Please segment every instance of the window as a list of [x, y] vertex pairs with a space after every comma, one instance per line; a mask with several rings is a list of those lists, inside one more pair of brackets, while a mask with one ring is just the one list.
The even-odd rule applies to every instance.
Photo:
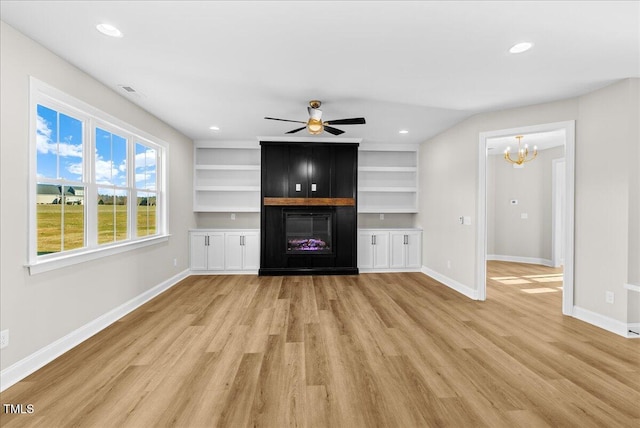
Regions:
[[32, 78], [31, 85], [31, 132], [32, 140], [30, 232], [29, 266], [32, 273], [44, 271], [97, 257], [105, 252], [113, 253], [149, 244], [166, 237], [166, 196], [163, 171], [167, 149], [167, 145], [129, 125]]

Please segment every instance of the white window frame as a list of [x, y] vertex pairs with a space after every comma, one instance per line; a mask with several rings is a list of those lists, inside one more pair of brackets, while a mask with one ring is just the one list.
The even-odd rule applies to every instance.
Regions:
[[[31, 76], [30, 81], [29, 152], [29, 179], [28, 216], [29, 222], [27, 266], [31, 275], [48, 271], [167, 241], [169, 237], [168, 221], [167, 161], [169, 153], [169, 144], [137, 128], [63, 92]], [[37, 152], [36, 139], [37, 107], [38, 103], [83, 121], [83, 180], [86, 184], [84, 194], [85, 244], [83, 248], [37, 256]], [[110, 243], [98, 244], [97, 231], [97, 192], [99, 187], [112, 187], [97, 184], [95, 174], [95, 128], [100, 128], [123, 137], [127, 140], [127, 186], [129, 193], [127, 204], [128, 226], [127, 239]], [[157, 182], [156, 197], [156, 234], [150, 236], [136, 237], [137, 203], [135, 181], [135, 146], [136, 142], [146, 145], [156, 150], [156, 178]]]

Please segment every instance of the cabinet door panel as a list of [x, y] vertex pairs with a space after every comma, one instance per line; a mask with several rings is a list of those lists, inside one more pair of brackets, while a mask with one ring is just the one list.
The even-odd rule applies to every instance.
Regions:
[[234, 233], [225, 233], [225, 270], [242, 270], [243, 266], [243, 248], [240, 244], [242, 234], [233, 232]]
[[373, 256], [372, 233], [360, 232], [358, 235], [358, 268], [369, 269], [373, 268]]
[[225, 250], [224, 233], [215, 233], [209, 235], [209, 244], [207, 247], [208, 257], [207, 255], [208, 270], [224, 270]]
[[260, 262], [260, 242], [259, 234], [255, 233], [248, 233], [244, 235], [244, 255], [243, 266], [244, 270], [258, 270]]
[[373, 250], [375, 254], [374, 257], [374, 268], [389, 268], [389, 233], [387, 232], [380, 233], [376, 232], [374, 242]]
[[405, 261], [405, 238], [406, 234], [403, 232], [392, 232], [390, 237], [391, 241], [390, 262], [390, 268], [404, 268], [406, 264]]
[[406, 255], [405, 259], [407, 268], [419, 268], [422, 266], [421, 255], [422, 234], [419, 232], [408, 232], [407, 235], [408, 239], [408, 243], [405, 247]]
[[190, 266], [192, 270], [207, 270], [207, 247], [205, 246], [206, 242], [207, 235], [203, 233], [190, 233]]

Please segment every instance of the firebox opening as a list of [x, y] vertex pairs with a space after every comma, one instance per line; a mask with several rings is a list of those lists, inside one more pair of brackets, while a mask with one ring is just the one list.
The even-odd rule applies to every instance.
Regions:
[[332, 213], [328, 212], [285, 212], [285, 235], [286, 253], [319, 254], [331, 254], [333, 245], [332, 240]]

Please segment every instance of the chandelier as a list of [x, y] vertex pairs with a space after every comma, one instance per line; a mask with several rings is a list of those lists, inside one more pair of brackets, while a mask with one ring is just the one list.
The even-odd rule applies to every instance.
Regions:
[[521, 134], [515, 137], [518, 141], [518, 146], [517, 159], [512, 159], [509, 146], [504, 153], [504, 159], [512, 164], [521, 165], [532, 160], [536, 158], [537, 154], [537, 146], [534, 146], [532, 156], [529, 156], [529, 151], [528, 144], [525, 144], [523, 148], [521, 141], [523, 137]]

